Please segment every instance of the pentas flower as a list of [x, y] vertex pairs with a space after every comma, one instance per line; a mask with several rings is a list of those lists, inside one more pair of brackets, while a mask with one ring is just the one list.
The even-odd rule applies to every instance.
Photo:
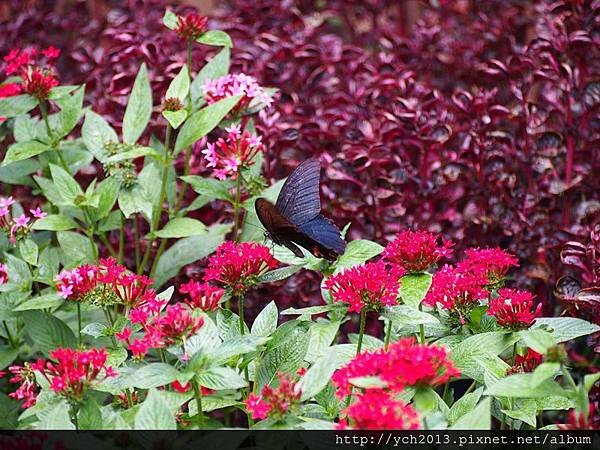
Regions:
[[86, 264], [71, 270], [62, 270], [54, 279], [57, 291], [62, 298], [78, 302], [82, 301], [86, 296], [98, 286], [98, 267]]
[[208, 283], [202, 283], [192, 280], [187, 283], [181, 285], [179, 288], [180, 293], [189, 295], [189, 299], [184, 300], [191, 309], [197, 308], [207, 312], [214, 311], [218, 309], [220, 301], [224, 293], [224, 290]]
[[18, 75], [21, 79], [24, 92], [41, 100], [47, 100], [51, 89], [59, 84], [55, 74], [54, 67], [55, 61], [61, 51], [51, 46], [41, 52], [45, 60], [40, 59], [36, 61], [37, 51], [34, 49], [14, 49], [3, 58], [6, 63], [5, 71], [7, 75]]
[[[15, 200], [11, 196], [7, 197], [0, 197], [0, 229], [9, 235], [9, 241], [13, 244], [22, 238], [28, 235], [34, 222], [31, 219], [27, 214], [23, 213], [17, 217], [13, 217], [11, 210], [11, 206], [15, 204]], [[46, 216], [46, 213], [42, 212], [39, 207], [34, 210], [29, 210], [35, 219], [40, 219]]]
[[461, 324], [466, 323], [466, 318], [473, 307], [479, 304], [479, 301], [488, 297], [488, 293], [484, 288], [489, 281], [483, 271], [477, 270], [467, 270], [461, 267], [454, 267], [449, 265], [445, 265], [433, 275], [432, 284], [426, 296], [423, 300], [425, 304], [432, 306], [439, 304], [453, 314], [457, 316]]
[[398, 291], [400, 287], [399, 279], [404, 271], [398, 269], [388, 270], [382, 261], [350, 267], [336, 275], [329, 277], [325, 282], [324, 286], [331, 294], [335, 302], [343, 302], [349, 304], [349, 311], [359, 313], [365, 308], [378, 310], [385, 305], [394, 305], [398, 303]]
[[242, 73], [237, 74], [229, 74], [213, 80], [210, 80], [203, 85], [202, 89], [205, 99], [208, 104], [212, 104], [229, 97], [236, 96], [242, 96], [232, 111], [232, 114], [236, 115], [244, 110], [253, 103], [261, 103], [267, 106], [271, 105], [272, 99], [258, 83], [254, 77]]
[[8, 269], [6, 265], [1, 263], [0, 264], [0, 284], [4, 284], [8, 282]]
[[485, 248], [483, 249], [476, 248], [465, 250], [466, 259], [457, 265], [463, 270], [482, 271], [488, 276], [489, 284], [493, 286], [501, 283], [510, 269], [518, 266], [518, 259], [513, 255], [499, 248]]
[[204, 277], [205, 281], [215, 281], [229, 288], [234, 296], [238, 296], [244, 294], [248, 289], [256, 284], [258, 276], [267, 270], [273, 269], [277, 266], [277, 262], [272, 256], [268, 247], [255, 243], [247, 243], [249, 242], [237, 243], [227, 241], [220, 245], [216, 250], [215, 254], [209, 258], [209, 264]]
[[521, 355], [517, 354], [513, 365], [507, 372], [507, 376], [514, 373], [524, 373], [532, 372], [542, 363], [544, 359], [543, 355], [531, 349], [527, 349], [527, 353], [525, 355]]
[[442, 240], [442, 244], [438, 246], [439, 236], [440, 235], [423, 231], [412, 231], [408, 230], [397, 234], [395, 239], [387, 245], [383, 253], [384, 260], [391, 264], [398, 265], [408, 272], [423, 272], [435, 264], [443, 257], [447, 257], [451, 256], [453, 243], [450, 241]]
[[567, 424], [556, 424], [560, 430], [591, 430], [600, 429], [594, 425], [593, 419], [595, 412], [595, 407], [594, 403], [589, 403], [589, 411], [579, 411], [575, 409], [571, 409], [569, 412]]
[[20, 383], [20, 385], [15, 392], [8, 394], [11, 398], [18, 400], [26, 400], [22, 403], [21, 407], [25, 409], [33, 406], [36, 402], [38, 391], [38, 386], [36, 382], [34, 371], [30, 363], [25, 362], [23, 366], [14, 365], [9, 367], [9, 372], [13, 375], [9, 380], [10, 383]]
[[206, 149], [202, 150], [204, 157], [208, 162], [208, 167], [212, 167], [216, 178], [223, 180], [230, 176], [235, 179], [241, 169], [249, 167], [254, 163], [253, 160], [257, 153], [265, 150], [260, 137], [253, 135], [248, 131], [241, 132], [239, 125], [233, 125], [226, 129], [227, 135], [226, 139], [220, 138], [215, 143], [208, 143]]
[[530, 327], [541, 312], [542, 304], [540, 303], [534, 307], [534, 296], [529, 292], [505, 288], [498, 290], [498, 297], [491, 299], [488, 310], [488, 314], [495, 317], [500, 326], [514, 330], [524, 329]]
[[177, 24], [175, 31], [180, 38], [194, 41], [199, 38], [202, 34], [206, 32], [208, 19], [207, 17], [194, 13], [190, 13], [185, 16], [178, 16]]
[[418, 344], [413, 337], [402, 339], [390, 345], [387, 351], [383, 349], [362, 352], [332, 375], [332, 380], [337, 390], [337, 395], [341, 398], [351, 394], [352, 386], [351, 379], [361, 377], [379, 377], [386, 385], [388, 390], [398, 392], [409, 386], [426, 387], [434, 387], [447, 382], [451, 378], [461, 374], [448, 358], [448, 353], [444, 347], [434, 345]]
[[338, 425], [338, 429], [377, 430], [417, 430], [421, 428], [421, 422], [419, 414], [409, 405], [399, 400], [394, 399], [391, 394], [378, 389], [370, 389], [358, 395], [353, 403], [343, 411], [346, 416], [346, 420], [342, 420]]
[[277, 388], [273, 388], [266, 384], [262, 389], [259, 397], [251, 393], [246, 401], [246, 408], [252, 415], [253, 419], [263, 419], [267, 417], [278, 420], [284, 418], [288, 412], [295, 410], [299, 404], [302, 392], [296, 383], [292, 381], [291, 376], [278, 372], [279, 384]]

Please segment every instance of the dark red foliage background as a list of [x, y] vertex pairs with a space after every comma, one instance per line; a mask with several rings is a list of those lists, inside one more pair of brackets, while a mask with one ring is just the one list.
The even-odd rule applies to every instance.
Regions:
[[[544, 303], [546, 316], [565, 310], [599, 322], [598, 298], [588, 295], [586, 308], [569, 308], [569, 298], [551, 288], [561, 276], [570, 274], [578, 287], [595, 287], [599, 280], [586, 269], [597, 257], [583, 250], [578, 264], [560, 253], [567, 240], [587, 246], [600, 214], [598, 146], [600, 142], [600, 0], [522, 0], [452, 1], [339, 0], [319, 1], [234, 0], [211, 12], [210, 27], [227, 30], [234, 38], [233, 69], [254, 75], [262, 84], [280, 89], [279, 100], [256, 120], [267, 145], [266, 174], [271, 180], [285, 176], [299, 161], [317, 154], [325, 164], [322, 191], [326, 213], [340, 225], [352, 222], [348, 238], [369, 238], [383, 243], [403, 228], [419, 226], [439, 232], [463, 246], [503, 246], [521, 258], [516, 283], [533, 290]], [[158, 105], [168, 83], [185, 59], [182, 43], [162, 26], [161, 18], [169, 0], [65, 2], [62, 12], [55, 2], [9, 0], [0, 7], [1, 29], [0, 55], [25, 44], [54, 45], [64, 50], [59, 68], [64, 82], [87, 83], [88, 101], [117, 128], [139, 63], [148, 62]], [[280, 307], [318, 302], [318, 279], [313, 273], [287, 281], [274, 295]], [[215, 204], [199, 212], [205, 221], [223, 220], [222, 204]], [[215, 49], [198, 45], [193, 52], [197, 69]], [[197, 146], [193, 161], [194, 174], [205, 171]], [[160, 135], [163, 125], [157, 113], [151, 131]], [[255, 294], [261, 304], [267, 292]]]

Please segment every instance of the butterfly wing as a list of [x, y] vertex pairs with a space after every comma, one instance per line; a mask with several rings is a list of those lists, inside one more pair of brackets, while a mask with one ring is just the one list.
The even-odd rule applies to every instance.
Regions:
[[291, 222], [297, 226], [299, 226], [310, 221], [320, 214], [321, 206], [319, 192], [320, 162], [316, 159], [310, 158], [299, 165], [290, 175], [285, 182], [279, 195], [275, 206], [280, 213]]
[[284, 246], [290, 250], [296, 256], [300, 258], [305, 257], [302, 251], [298, 246], [294, 244], [290, 238], [296, 236], [298, 232], [295, 226], [279, 213], [276, 207], [268, 201], [262, 198], [258, 198], [255, 203], [255, 210], [260, 221], [267, 231], [267, 235], [275, 244]]
[[[343, 254], [347, 243], [341, 238], [340, 230], [334, 225], [332, 221], [319, 214], [318, 216], [298, 227], [298, 230], [303, 233], [326, 249], [331, 250], [338, 255]], [[325, 252], [321, 249], [321, 253], [325, 254]]]

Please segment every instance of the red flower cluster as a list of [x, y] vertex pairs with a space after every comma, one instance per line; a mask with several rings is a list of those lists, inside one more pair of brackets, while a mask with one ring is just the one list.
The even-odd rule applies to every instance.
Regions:
[[220, 301], [224, 293], [224, 290], [208, 283], [202, 283], [192, 280], [187, 283], [181, 285], [179, 288], [180, 293], [189, 295], [189, 299], [184, 300], [192, 309], [197, 308], [203, 311], [208, 312], [214, 311], [218, 309]]
[[[12, 217], [11, 207], [15, 202], [12, 196], [7, 197], [0, 197], [0, 229], [9, 235], [9, 240], [13, 245], [20, 239], [28, 235], [33, 223], [30, 216], [24, 213], [23, 213], [18, 217]], [[40, 208], [29, 210], [34, 219], [39, 219], [43, 218], [48, 214], [42, 212]]]
[[277, 419], [281, 419], [290, 411], [296, 408], [300, 401], [301, 391], [295, 382], [291, 381], [291, 376], [278, 372], [279, 383], [278, 387], [274, 389], [270, 385], [265, 385], [262, 389], [260, 396], [251, 393], [246, 401], [246, 408], [252, 415], [253, 419], [263, 419], [267, 417]]
[[443, 257], [449, 257], [452, 253], [452, 248], [454, 244], [450, 241], [443, 240], [442, 245], [438, 245], [439, 235], [423, 231], [412, 231], [408, 230], [397, 234], [395, 239], [387, 245], [383, 253], [383, 257], [387, 262], [401, 267], [408, 272], [422, 272], [435, 264]]
[[488, 278], [490, 285], [495, 285], [501, 282], [510, 268], [518, 267], [518, 259], [513, 255], [499, 248], [487, 248], [483, 249], [473, 248], [465, 250], [466, 259], [459, 263], [459, 267], [464, 270], [483, 271]]
[[277, 266], [277, 262], [272, 256], [268, 247], [255, 243], [247, 243], [249, 242], [237, 243], [227, 241], [220, 245], [216, 250], [215, 254], [209, 258], [209, 265], [206, 271], [204, 281], [215, 281], [229, 288], [234, 296], [242, 295], [251, 287], [256, 283], [257, 276], [267, 270], [273, 269]]
[[8, 270], [6, 265], [1, 263], [0, 264], [0, 285], [8, 282]]
[[543, 355], [531, 349], [527, 349], [527, 353], [525, 355], [521, 355], [517, 354], [515, 357], [515, 361], [512, 367], [507, 371], [507, 375], [515, 373], [529, 372], [533, 372], [537, 366], [538, 366], [542, 363], [544, 358]]
[[6, 63], [5, 71], [7, 75], [17, 75], [21, 77], [23, 89], [26, 93], [35, 97], [41, 100], [47, 99], [51, 89], [59, 84], [54, 71], [54, 64], [61, 51], [51, 46], [41, 52], [45, 58], [45, 62], [35, 60], [37, 55], [37, 50], [33, 48], [26, 50], [18, 49], [14, 49], [3, 58]]
[[576, 409], [572, 409], [569, 411], [568, 420], [566, 424], [559, 424], [557, 425], [560, 430], [591, 430], [600, 429], [599, 427], [595, 426], [593, 419], [595, 416], [595, 407], [593, 403], [590, 403], [588, 412], [578, 411]]
[[[21, 94], [23, 89], [21, 85], [16, 83], [7, 83], [0, 86], [0, 98], [5, 98], [15, 96]], [[6, 117], [0, 116], [0, 124], [6, 120]]]
[[454, 267], [449, 265], [445, 265], [433, 275], [432, 284], [424, 300], [425, 304], [432, 306], [439, 304], [443, 307], [458, 315], [460, 320], [461, 324], [465, 324], [465, 318], [472, 307], [478, 304], [479, 300], [484, 299], [488, 297], [488, 293], [484, 288], [488, 281], [483, 271], [465, 270], [460, 267]]
[[36, 388], [34, 371], [38, 371], [48, 382], [51, 389], [58, 394], [65, 396], [71, 401], [81, 401], [85, 391], [95, 383], [116, 375], [116, 373], [112, 367], [106, 365], [108, 353], [105, 349], [98, 349], [94, 348], [87, 351], [81, 351], [68, 348], [58, 348], [50, 353], [50, 357], [53, 361], [40, 359], [33, 363], [27, 363], [23, 366], [13, 366], [8, 369], [15, 375], [8, 381], [22, 384], [10, 397], [27, 400], [22, 406], [26, 408], [35, 404]]
[[220, 138], [214, 143], [208, 143], [206, 149], [202, 150], [204, 157], [208, 162], [208, 167], [214, 168], [214, 173], [217, 179], [223, 180], [230, 176], [235, 179], [239, 171], [252, 165], [254, 159], [258, 152], [264, 151], [264, 147], [260, 138], [246, 130], [242, 133], [239, 125], [233, 125], [226, 129], [227, 133], [226, 139]]
[[272, 104], [272, 99], [258, 83], [254, 77], [242, 73], [237, 74], [229, 74], [213, 80], [209, 80], [202, 88], [206, 102], [212, 104], [225, 98], [236, 96], [241, 96], [240, 100], [232, 111], [232, 114], [236, 115], [250, 106], [256, 106], [260, 104], [268, 106]]
[[336, 275], [329, 277], [325, 282], [324, 287], [330, 291], [334, 301], [348, 303], [350, 312], [361, 312], [362, 308], [378, 309], [385, 305], [394, 305], [398, 303], [398, 293], [400, 286], [399, 278], [403, 275], [403, 270], [396, 268], [389, 270], [384, 263], [380, 261], [351, 267]]
[[498, 291], [498, 297], [491, 299], [489, 307], [488, 314], [495, 317], [500, 326], [516, 330], [523, 329], [530, 327], [541, 312], [542, 304], [538, 303], [537, 307], [534, 307], [534, 296], [529, 292], [505, 288]]
[[371, 389], [357, 395], [356, 399], [349, 407], [344, 410], [347, 419], [338, 423], [338, 428], [342, 429], [377, 430], [418, 430], [421, 426], [419, 414], [410, 405], [396, 399], [389, 393], [376, 389]]
[[398, 392], [408, 386], [429, 386], [433, 387], [447, 382], [451, 378], [461, 374], [449, 359], [446, 349], [440, 346], [421, 344], [416, 343], [415, 339], [411, 337], [402, 339], [390, 345], [387, 351], [383, 349], [362, 352], [352, 360], [333, 374], [332, 380], [337, 389], [337, 395], [341, 398], [351, 394], [351, 379], [359, 377], [376, 376], [387, 384], [387, 390]]
[[207, 27], [208, 17], [200, 15], [196, 13], [190, 13], [185, 16], [178, 16], [177, 27], [176, 25], [175, 31], [180, 38], [193, 41], [199, 38], [204, 33], [207, 31]]

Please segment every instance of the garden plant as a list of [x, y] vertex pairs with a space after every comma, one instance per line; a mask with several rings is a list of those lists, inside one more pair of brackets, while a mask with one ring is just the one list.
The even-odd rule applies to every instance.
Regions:
[[[385, 1], [356, 2], [355, 17], [337, 0], [324, 7], [305, 2], [231, 3], [210, 19], [189, 8], [155, 1], [142, 2], [140, 14], [156, 22], [137, 33], [135, 2], [128, 2], [129, 11], [102, 32], [116, 53], [100, 57], [86, 44], [75, 49], [41, 39], [3, 48], [0, 81], [0, 410], [0, 427], [7, 429], [384, 429], [407, 430], [484, 429], [590, 429], [599, 427], [600, 237], [597, 168], [600, 93], [598, 1], [490, 2], [487, 14], [475, 2], [457, 1], [404, 9]], [[289, 173], [311, 157], [320, 163], [322, 214], [337, 224], [346, 249], [326, 254], [305, 249], [302, 257], [269, 239], [254, 206], [258, 198], [275, 204]], [[422, 13], [410, 32], [397, 29], [396, 13]], [[37, 20], [33, 11], [21, 21], [1, 26], [9, 37], [23, 34], [18, 24]], [[146, 33], [153, 28], [164, 46], [153, 50]], [[513, 28], [524, 32], [507, 39], [506, 24]], [[127, 55], [146, 52], [148, 63]], [[283, 32], [272, 35], [269, 22]]]

